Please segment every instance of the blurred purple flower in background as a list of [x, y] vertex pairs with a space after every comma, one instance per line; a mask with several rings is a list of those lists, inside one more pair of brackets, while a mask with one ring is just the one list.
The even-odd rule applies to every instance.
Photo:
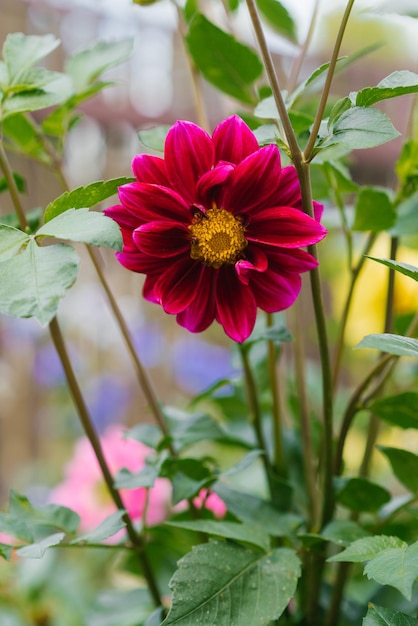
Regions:
[[227, 348], [207, 342], [194, 336], [187, 336], [176, 341], [172, 347], [171, 358], [175, 365], [173, 369], [176, 382], [181, 389], [192, 394], [196, 394], [201, 392], [209, 387], [219, 380], [237, 375], [238, 370], [234, 368], [231, 362], [231, 356], [230, 352]]
[[117, 375], [105, 374], [106, 375], [93, 377], [88, 383], [86, 390], [86, 400], [92, 420], [99, 433], [103, 433], [110, 425], [122, 422], [127, 412], [131, 399], [132, 394], [128, 384]]

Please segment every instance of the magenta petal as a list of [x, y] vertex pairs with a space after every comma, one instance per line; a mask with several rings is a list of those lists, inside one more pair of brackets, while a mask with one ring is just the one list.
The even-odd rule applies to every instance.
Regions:
[[216, 303], [214, 295], [214, 286], [216, 281], [217, 273], [214, 269], [204, 267], [201, 275], [199, 284], [197, 285], [195, 297], [186, 309], [177, 315], [177, 323], [191, 332], [201, 332], [208, 328], [215, 318], [216, 307]]
[[222, 198], [222, 207], [237, 215], [242, 214], [251, 214], [259, 209], [274, 206], [281, 204], [279, 183], [281, 170], [280, 154], [276, 145], [269, 145], [258, 150], [238, 164], [225, 184], [225, 189]]
[[166, 172], [165, 161], [161, 158], [156, 156], [141, 154], [134, 156], [132, 163], [132, 170], [138, 182], [141, 182], [169, 186], [169, 181]]
[[157, 281], [154, 288], [154, 292], [158, 297], [165, 312], [171, 314], [176, 314], [181, 312], [188, 307], [196, 296], [197, 290], [197, 286], [200, 280], [200, 276], [204, 268], [200, 263], [194, 261], [190, 258], [184, 257], [176, 261], [167, 268]]
[[172, 257], [184, 254], [189, 256], [190, 250], [190, 242], [188, 236], [188, 229], [172, 222], [160, 221], [155, 221], [142, 225], [133, 232], [133, 239], [139, 250], [151, 256], [163, 258]]
[[277, 207], [260, 211], [256, 218], [254, 214], [245, 234], [247, 240], [249, 241], [287, 248], [297, 248], [313, 244], [324, 238], [327, 232], [325, 228], [318, 222], [301, 211], [288, 207]]
[[120, 205], [116, 205], [108, 208], [103, 211], [105, 215], [111, 218], [115, 221], [122, 227], [133, 230], [141, 224], [137, 217], [133, 215], [129, 212], [124, 207]]
[[294, 207], [297, 202], [301, 202], [301, 193], [299, 179], [295, 167], [291, 165], [282, 169], [280, 180], [280, 204], [283, 206], [289, 206]]
[[161, 219], [171, 219], [177, 221], [190, 221], [190, 214], [189, 205], [185, 203], [181, 196], [174, 191], [165, 187], [144, 183], [130, 183], [119, 187], [119, 198], [126, 209], [132, 213], [142, 222], [146, 222]]
[[200, 179], [197, 185], [197, 191], [196, 195], [199, 203], [208, 208], [211, 208], [212, 202], [217, 203], [220, 189], [219, 186], [223, 184], [230, 175], [234, 168], [234, 166], [226, 163], [218, 164], [218, 165], [203, 175]]
[[251, 282], [250, 287], [254, 295], [258, 307], [267, 312], [272, 313], [283, 310], [291, 306], [297, 298], [301, 288], [301, 277], [297, 274], [278, 274], [268, 269], [265, 273], [255, 275]]
[[252, 246], [246, 247], [246, 258], [238, 261], [235, 266], [239, 279], [245, 284], [249, 284], [250, 275], [251, 271], [262, 272], [266, 271], [268, 264], [268, 260], [266, 254], [259, 248]]
[[223, 327], [227, 335], [235, 341], [240, 342], [245, 341], [251, 333], [255, 325], [257, 309], [254, 296], [250, 288], [239, 281], [233, 266], [224, 266], [219, 270], [220, 274], [218, 278], [216, 304], [216, 319]]
[[225, 161], [236, 164], [239, 163], [248, 156], [259, 149], [259, 145], [255, 136], [245, 122], [237, 115], [233, 115], [220, 123], [215, 129], [213, 133], [212, 138], [215, 149], [215, 156], [216, 162], [221, 161]]
[[165, 161], [167, 173], [173, 187], [190, 204], [195, 203], [195, 190], [197, 182], [202, 175], [212, 168], [214, 161], [214, 150], [211, 138], [203, 129], [193, 123], [179, 120], [170, 130], [166, 138], [165, 147]]
[[268, 264], [270, 269], [279, 274], [284, 272], [289, 273], [304, 273], [318, 266], [318, 261], [310, 254], [304, 250], [298, 249], [282, 249], [269, 247], [267, 252], [268, 256]]

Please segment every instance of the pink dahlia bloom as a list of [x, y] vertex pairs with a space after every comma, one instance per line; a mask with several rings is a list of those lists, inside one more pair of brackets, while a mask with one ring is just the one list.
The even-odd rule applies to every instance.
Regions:
[[254, 134], [238, 116], [232, 116], [218, 125], [211, 137], [196, 124], [180, 120], [170, 129], [165, 142], [164, 158], [139, 154], [133, 159], [133, 171], [137, 181], [119, 188], [120, 205], [107, 209], [106, 213], [120, 225], [124, 243], [122, 252], [117, 253], [118, 261], [129, 270], [145, 274], [144, 297], [162, 306], [165, 312], [176, 315], [178, 323], [193, 332], [203, 331], [216, 319], [232, 339], [242, 342], [252, 333], [258, 308], [271, 313], [288, 308], [299, 294], [301, 283], [300, 274], [310, 270], [318, 264], [312, 256], [300, 248], [321, 241], [327, 230], [318, 222], [322, 209], [321, 205], [314, 203], [315, 220], [302, 212], [301, 193], [294, 166], [282, 168], [279, 150], [274, 144], [260, 148]]
[[[73, 456], [66, 466], [64, 480], [52, 490], [49, 498], [51, 502], [69, 507], [78, 513], [81, 519], [80, 530], [84, 532], [94, 529], [107, 517], [114, 512], [116, 508], [109, 494], [96, 458], [88, 438], [82, 437], [76, 444]], [[155, 525], [164, 521], [169, 511], [171, 491], [169, 482], [164, 479], [157, 479], [153, 487], [148, 490], [144, 488], [132, 489], [121, 489], [120, 492], [125, 508], [133, 520], [142, 520], [146, 506], [145, 514], [147, 525]], [[126, 468], [133, 472], [139, 472], [144, 466], [146, 457], [150, 455], [152, 450], [140, 442], [123, 438], [120, 427], [111, 425], [101, 437], [103, 452], [113, 476], [122, 468]]]

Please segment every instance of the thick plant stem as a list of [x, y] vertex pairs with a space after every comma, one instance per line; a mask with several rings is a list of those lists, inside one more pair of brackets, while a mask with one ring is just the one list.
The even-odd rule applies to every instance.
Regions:
[[124, 512], [122, 518], [126, 526], [128, 536], [138, 556], [144, 576], [147, 581], [154, 602], [157, 607], [162, 605], [160, 594], [147, 557], [144, 550], [144, 544], [142, 539], [135, 530], [130, 516], [126, 513], [124, 505], [118, 490], [114, 486], [113, 478], [103, 453], [102, 447], [93, 425], [71, 363], [57, 319], [53, 318], [49, 326], [51, 337], [65, 373], [67, 383], [84, 430], [92, 446], [97, 459], [109, 493], [117, 509]]
[[313, 151], [318, 133], [325, 110], [339, 54], [342, 42], [352, 8], [355, 0], [349, 0], [343, 15], [332, 53], [322, 95], [319, 103], [314, 122], [312, 126], [310, 137], [304, 151], [304, 158], [307, 162], [311, 160]]
[[6, 154], [4, 148], [2, 139], [0, 137], [0, 167], [3, 172], [17, 217], [18, 217], [20, 227], [23, 231], [27, 231], [28, 225], [25, 214], [22, 207], [19, 196], [19, 192]]

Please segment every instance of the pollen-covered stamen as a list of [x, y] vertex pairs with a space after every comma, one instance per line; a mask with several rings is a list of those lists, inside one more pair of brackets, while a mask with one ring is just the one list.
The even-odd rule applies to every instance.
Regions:
[[229, 212], [223, 209], [213, 208], [208, 210], [204, 216], [196, 216], [193, 222], [189, 227], [191, 234], [191, 258], [199, 260], [206, 265], [213, 267], [217, 269], [224, 264], [234, 264], [247, 244], [244, 234], [244, 227], [242, 223]]

